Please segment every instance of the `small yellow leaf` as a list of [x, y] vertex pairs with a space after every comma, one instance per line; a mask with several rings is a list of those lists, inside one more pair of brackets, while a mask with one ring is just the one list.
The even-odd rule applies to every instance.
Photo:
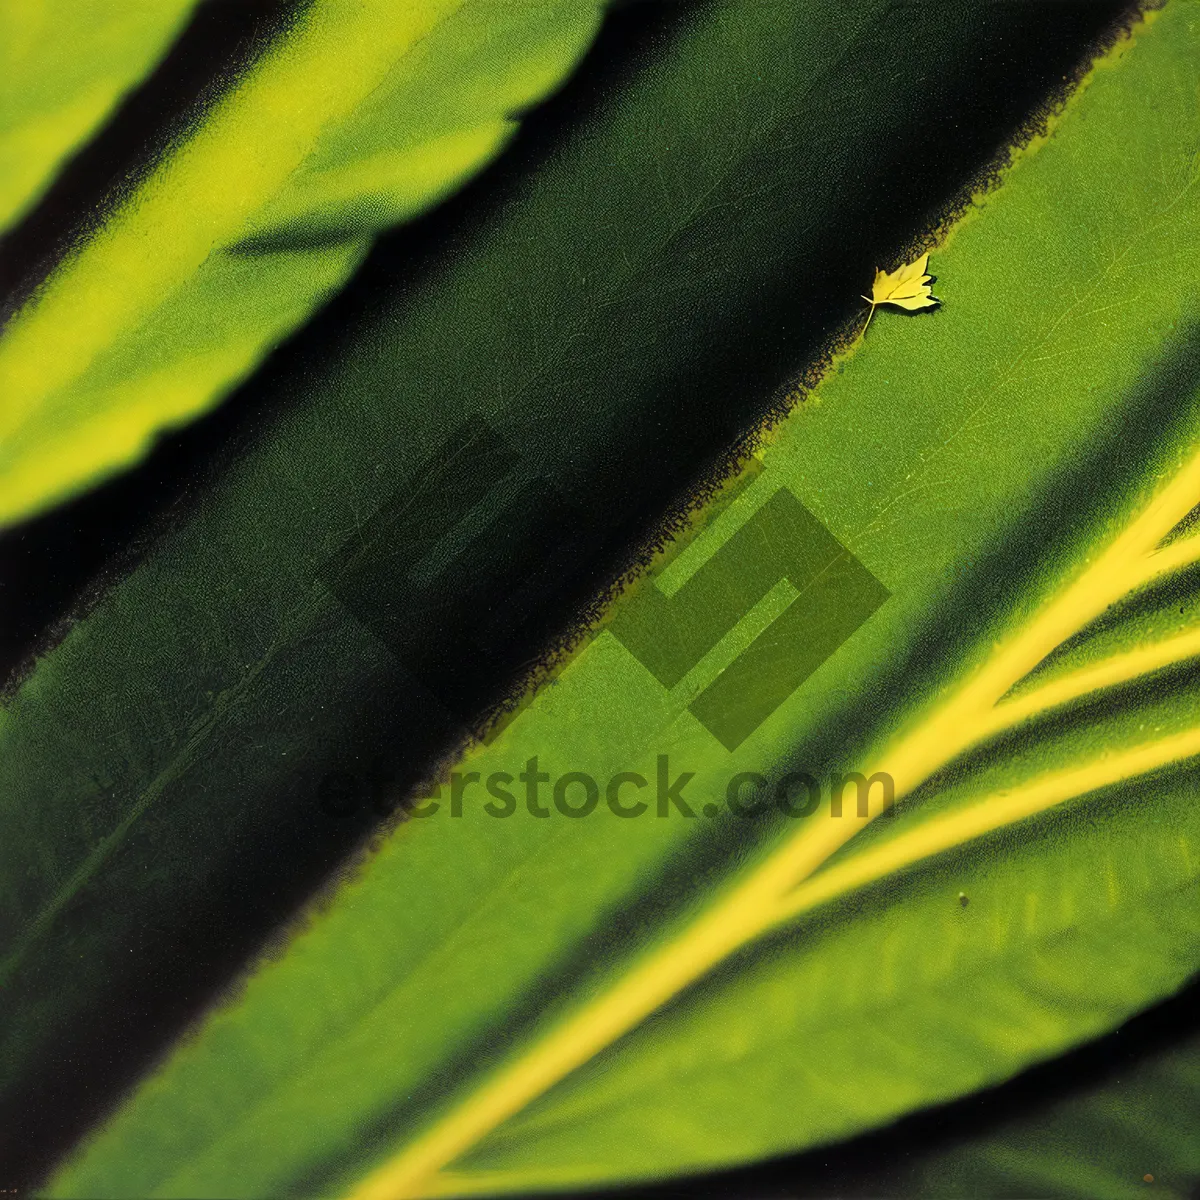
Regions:
[[872, 305], [867, 321], [868, 325], [876, 307], [881, 304], [888, 304], [911, 311], [936, 306], [940, 302], [931, 295], [930, 276], [926, 271], [929, 255], [927, 253], [914, 262], [900, 266], [895, 272], [887, 273], [877, 269], [874, 278], [871, 296], [862, 296]]

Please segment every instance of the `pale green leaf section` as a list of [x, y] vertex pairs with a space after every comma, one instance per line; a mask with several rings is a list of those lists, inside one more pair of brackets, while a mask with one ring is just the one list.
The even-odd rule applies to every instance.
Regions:
[[349, 276], [379, 231], [430, 206], [496, 155], [516, 126], [516, 115], [559, 83], [587, 47], [599, 23], [599, 6], [587, 0], [536, 0], [510, 5], [488, 0], [425, 0], [399, 5], [379, 0], [316, 0], [262, 60], [221, 100], [196, 130], [12, 322], [0, 344], [0, 525], [29, 515], [138, 460], [160, 432], [212, 407]]
[[189, 16], [197, 0], [1, 0], [0, 5], [0, 230], [17, 221], [43, 194], [63, 161], [98, 129], [127, 92], [138, 84], [160, 59]]

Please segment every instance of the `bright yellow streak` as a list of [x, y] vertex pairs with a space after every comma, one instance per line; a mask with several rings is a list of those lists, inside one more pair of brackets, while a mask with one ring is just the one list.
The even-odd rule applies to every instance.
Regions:
[[[405, 1149], [366, 1178], [350, 1194], [349, 1200], [405, 1200], [444, 1192], [437, 1174], [499, 1125], [608, 1046], [736, 950], [811, 903], [840, 878], [832, 870], [803, 891], [799, 886], [883, 809], [874, 799], [868, 820], [843, 821], [815, 819], [798, 831], [735, 889], [674, 942], [647, 957], [611, 989], [570, 1018]], [[1136, 587], [1195, 560], [1192, 538], [1155, 552], [1163, 539], [1193, 509], [1200, 494], [1200, 456], [1198, 452], [1117, 539], [1026, 627], [1000, 646], [978, 671], [908, 733], [901, 735], [865, 774], [884, 769], [894, 778], [896, 799], [906, 795], [994, 729], [996, 703], [1051, 652]], [[891, 854], [901, 866], [904, 853], [921, 856], [953, 847], [952, 835], [968, 839], [1082, 793], [1200, 752], [1200, 730], [1029, 784], [998, 802], [992, 815], [981, 807], [934, 822], [873, 854]], [[885, 860], [866, 855], [865, 879]], [[836, 868], [850, 879], [851, 863]]]
[[[518, 1065], [521, 1069], [500, 1077], [458, 1112], [455, 1127], [441, 1126], [442, 1136], [416, 1145], [408, 1169], [421, 1170], [427, 1161], [436, 1172], [447, 1160], [448, 1143], [474, 1124], [477, 1138], [504, 1119], [516, 1092], [527, 1092], [525, 1104], [625, 1032], [744, 941], [744, 903], [752, 902], [749, 889], [734, 906], [740, 919], [736, 930], [725, 907], [697, 925], [663, 956], [650, 959], [614, 989], [563, 1026]], [[760, 922], [760, 930], [789, 921], [807, 911], [914, 864], [1041, 813], [1067, 801], [1200, 755], [1200, 729], [1194, 729], [993, 795], [963, 811], [938, 818], [875, 849], [817, 875], [772, 907], [770, 920]], [[365, 1187], [354, 1193], [355, 1200], [391, 1200], [432, 1193], [394, 1191], [390, 1178], [379, 1176], [374, 1191]], [[436, 1194], [452, 1194], [455, 1190], [445, 1178]]]
[[[1059, 645], [1110, 607], [1147, 578], [1146, 563], [1164, 537], [1192, 510], [1200, 493], [1200, 452], [1193, 457], [1118, 538], [1023, 630], [999, 647], [978, 672], [880, 756], [872, 770], [885, 770], [894, 778], [896, 799], [906, 795], [992, 731], [992, 711], [1001, 698]], [[833, 821], [815, 822], [802, 829], [758, 870], [773, 883], [776, 895], [782, 895], [808, 877], [857, 832], [865, 822], [848, 823]]]
[[828, 869], [805, 882], [792, 893], [778, 915], [781, 922], [916, 863], [1043, 812], [1069, 800], [1200, 755], [1200, 728], [1192, 730], [1042, 778], [1008, 791], [999, 792], [962, 811], [938, 818], [881, 846]]
[[1092, 667], [1071, 673], [1016, 698], [997, 705], [991, 712], [984, 736], [992, 736], [1048, 711], [1102, 690], [1135, 680], [1167, 667], [1200, 657], [1200, 628], [1190, 632], [1117, 655]]
[[727, 903], [711, 910], [674, 943], [647, 957], [608, 992], [597, 998], [471, 1097], [440, 1124], [370, 1176], [351, 1193], [353, 1200], [399, 1200], [428, 1195], [436, 1172], [508, 1118], [609, 1045], [739, 947], [767, 928], [775, 914], [774, 897], [764, 895], [752, 879]]

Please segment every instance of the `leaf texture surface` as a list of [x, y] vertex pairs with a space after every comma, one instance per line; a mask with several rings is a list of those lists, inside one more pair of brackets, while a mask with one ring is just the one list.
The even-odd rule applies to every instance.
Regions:
[[[352, 883], [147, 1083], [54, 1180], [52, 1195], [345, 1194], [359, 1199], [577, 1188], [723, 1166], [830, 1142], [994, 1082], [1098, 1034], [1182, 985], [1200, 964], [1200, 828], [1193, 801], [1200, 744], [1195, 688], [1198, 541], [1187, 522], [1200, 496], [1200, 296], [1189, 264], [1200, 250], [1197, 3], [1173, 0], [1100, 63], [1046, 138], [1032, 146], [936, 250], [955, 300], [927, 320], [882, 324], [785, 423], [732, 498], [618, 603], [608, 624], [496, 738], [468, 754], [459, 771], [512, 781], [534, 756], [547, 776], [641, 777], [652, 809], [634, 821], [601, 806], [586, 820], [490, 816], [483, 787], [442, 789], [439, 812], [403, 825]], [[791, 594], [784, 585], [668, 686], [633, 632], [705, 571], [786, 490], [810, 511], [887, 593], [836, 650], [748, 732], [722, 738], [701, 698], [752, 654], [768, 665], [787, 652]], [[891, 776], [897, 816], [881, 819], [881, 785], [863, 814], [825, 802], [804, 819], [736, 817], [729, 780], [767, 789], [800, 771], [821, 782], [850, 771]], [[692, 812], [669, 800], [679, 775]], [[1006, 283], [1015, 275], [1028, 283], [1017, 306]]]

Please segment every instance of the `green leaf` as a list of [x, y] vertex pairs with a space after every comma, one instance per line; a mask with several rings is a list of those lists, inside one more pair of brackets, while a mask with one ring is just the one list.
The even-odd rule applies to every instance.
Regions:
[[[344, 301], [242, 394], [249, 414], [224, 455], [139, 565], [33, 669], [0, 717], [0, 883], [0, 1152], [14, 1177], [95, 1113], [216, 993], [378, 820], [366, 795], [352, 814], [343, 787], [381, 775], [394, 793], [462, 742], [464, 728], [520, 678], [575, 612], [629, 563], [629, 547], [761, 411], [845, 314], [860, 317], [862, 280], [987, 162], [1079, 60], [1114, 10], [1030, 3], [969, 9], [956, 1], [863, 10], [852, 25], [836, 0], [794, 9], [740, 1], [706, 8], [627, 9], [572, 99], [583, 111], [564, 131], [514, 149], [490, 193], [450, 207], [380, 249]], [[864, 94], [862, 81], [900, 48], [944, 47], [937, 79]], [[605, 87], [606, 66], [625, 37], [635, 50]], [[171, 469], [167, 454], [137, 478], [144, 489]], [[915, 173], [911, 189], [895, 194], [895, 157]]]
[[37, 512], [142, 458], [158, 433], [210, 409], [349, 277], [379, 231], [422, 212], [495, 157], [516, 128], [515, 114], [553, 90], [582, 54], [597, 29], [600, 7], [591, 0], [547, 0], [504, 6], [485, 0], [429, 0], [406, 5], [317, 0], [221, 100], [205, 119], [15, 317], [0, 340], [0, 388], [7, 399], [0, 420], [0, 522], [8, 523]]
[[54, 0], [48, 3], [4, 0], [0, 14], [0, 230], [14, 223], [40, 198], [64, 160], [96, 131], [123, 98], [155, 65], [190, 16], [195, 0], [132, 0], [115, 5], [102, 0]]
[[[886, 318], [778, 430], [743, 484], [616, 605], [612, 619], [494, 739], [469, 751], [433, 814], [404, 823], [362, 870], [75, 1155], [50, 1187], [55, 1196], [347, 1194], [357, 1198], [512, 1192], [657, 1178], [817, 1146], [998, 1081], [1104, 1031], [1184, 983], [1200, 965], [1200, 819], [1193, 800], [1200, 743], [1194, 679], [1197, 539], [1184, 525], [1200, 491], [1197, 254], [1200, 250], [1198, 4], [1173, 0], [1104, 61], [1055, 125], [932, 251], [943, 306], [928, 316]], [[585, 820], [488, 815], [482, 780], [519, 775], [533, 755], [551, 780], [582, 772], [603, 785], [625, 771], [647, 780], [650, 812], [626, 821], [602, 804]], [[799, 770], [817, 779], [822, 805], [805, 819], [739, 819], [728, 809], [731, 779], [760, 772], [771, 786]], [[900, 807], [891, 820], [833, 814], [831, 777], [850, 770], [891, 775]], [[761, 721], [755, 680], [774, 690], [799, 629], [841, 644]], [[736, 593], [742, 561], [776, 564], [776, 587]], [[826, 559], [797, 499], [850, 553]], [[770, 557], [807, 527], [805, 551], [791, 567]], [[684, 798], [696, 817], [671, 806], [669, 790], [686, 773]], [[666, 608], [660, 659], [646, 636]], [[829, 634], [851, 602], [863, 623]], [[739, 662], [772, 668], [745, 681]]]

